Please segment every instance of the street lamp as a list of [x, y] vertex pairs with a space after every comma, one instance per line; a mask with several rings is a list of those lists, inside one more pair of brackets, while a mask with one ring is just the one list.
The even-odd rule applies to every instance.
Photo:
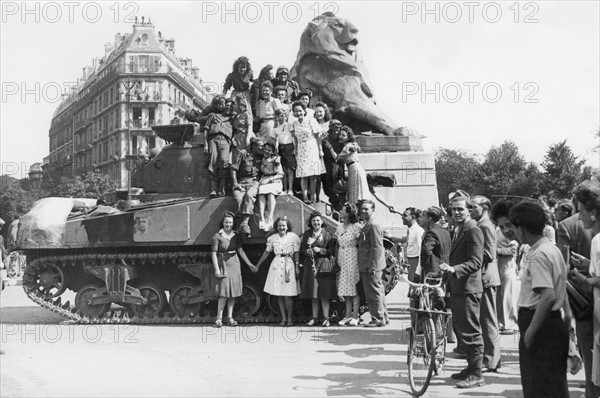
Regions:
[[134, 69], [135, 62], [133, 60], [125, 65], [131, 66], [131, 71], [127, 71], [126, 101], [127, 105], [127, 153], [125, 154], [127, 170], [127, 201], [131, 200], [131, 167], [129, 155], [131, 151], [131, 120], [132, 116], [131, 109], [131, 102], [130, 100], [131, 96], [130, 91], [135, 86], [131, 84], [131, 74]]

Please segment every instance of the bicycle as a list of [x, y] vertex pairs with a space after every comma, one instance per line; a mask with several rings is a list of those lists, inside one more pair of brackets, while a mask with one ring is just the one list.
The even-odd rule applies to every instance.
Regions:
[[403, 277], [412, 289], [411, 298], [418, 299], [418, 308], [409, 308], [410, 314], [415, 313], [414, 319], [411, 323], [407, 360], [410, 387], [415, 396], [420, 396], [425, 393], [430, 383], [433, 373], [437, 375], [444, 369], [447, 342], [446, 333], [450, 312], [444, 309], [442, 282], [442, 277], [425, 277], [425, 283], [411, 283], [403, 273]]

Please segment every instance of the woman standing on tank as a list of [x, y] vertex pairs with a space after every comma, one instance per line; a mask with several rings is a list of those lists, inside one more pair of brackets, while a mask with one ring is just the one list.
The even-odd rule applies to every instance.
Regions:
[[268, 237], [266, 249], [256, 265], [256, 271], [266, 259], [271, 252], [275, 253], [275, 257], [271, 263], [264, 288], [265, 292], [278, 298], [278, 303], [282, 316], [281, 326], [293, 326], [293, 297], [299, 295], [300, 287], [296, 277], [299, 273], [299, 257], [300, 239], [296, 234], [291, 231], [291, 226], [287, 216], [282, 216], [276, 220], [275, 225], [277, 233]]
[[242, 280], [239, 256], [246, 263], [253, 272], [255, 272], [256, 267], [250, 262], [242, 246], [242, 235], [237, 233], [233, 230], [234, 220], [234, 214], [228, 211], [223, 217], [221, 224], [222, 228], [213, 236], [212, 255], [212, 262], [215, 274], [215, 288], [218, 299], [218, 306], [217, 315], [214, 326], [221, 327], [224, 307], [227, 303], [227, 325], [236, 327], [237, 323], [233, 318], [233, 309], [236, 297], [242, 296]]
[[312, 316], [307, 325], [314, 326], [317, 321], [319, 313], [319, 300], [323, 310], [324, 319], [322, 326], [326, 327], [330, 326], [329, 315], [330, 300], [337, 298], [336, 283], [336, 274], [320, 275], [318, 272], [319, 268], [326, 262], [331, 261], [335, 251], [335, 240], [332, 234], [323, 228], [323, 216], [320, 212], [316, 211], [310, 215], [308, 222], [309, 229], [304, 232], [300, 248], [300, 265], [303, 270], [300, 298], [312, 300]]

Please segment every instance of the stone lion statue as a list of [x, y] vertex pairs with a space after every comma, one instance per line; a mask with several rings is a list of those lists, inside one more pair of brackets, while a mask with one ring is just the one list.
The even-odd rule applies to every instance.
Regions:
[[290, 73], [292, 79], [298, 82], [303, 90], [308, 89], [313, 93], [312, 104], [321, 101], [331, 106], [333, 117], [352, 127], [355, 132], [370, 131], [393, 135], [414, 135], [410, 131], [397, 125], [377, 106], [369, 79], [368, 73], [358, 50], [358, 30], [355, 25], [344, 19], [336, 16], [329, 11], [312, 20], [301, 35], [300, 46], [296, 61]]

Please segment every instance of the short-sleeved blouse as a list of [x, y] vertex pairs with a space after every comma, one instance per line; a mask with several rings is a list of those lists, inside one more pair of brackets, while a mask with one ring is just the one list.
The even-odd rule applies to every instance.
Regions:
[[242, 245], [242, 236], [234, 232], [230, 240], [224, 235], [223, 230], [221, 230], [213, 236], [212, 252], [216, 252], [223, 253], [231, 251], [237, 251]]

